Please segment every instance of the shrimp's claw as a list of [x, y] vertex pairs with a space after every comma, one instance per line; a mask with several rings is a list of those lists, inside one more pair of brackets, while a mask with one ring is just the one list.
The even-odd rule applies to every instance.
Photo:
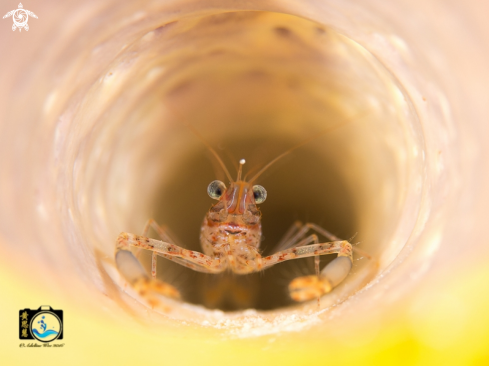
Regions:
[[318, 276], [314, 275], [295, 278], [289, 285], [289, 290], [291, 298], [295, 301], [301, 302], [314, 299], [319, 297], [331, 291], [332, 287], [327, 279], [323, 279]]
[[156, 279], [150, 279], [146, 277], [139, 278], [133, 285], [133, 288], [143, 297], [148, 297], [152, 292], [161, 295], [177, 299], [180, 299], [180, 292], [176, 288], [169, 284]]
[[131, 287], [153, 307], [157, 306], [161, 303], [157, 298], [159, 295], [173, 298], [180, 299], [180, 293], [176, 288], [169, 284], [158, 280], [154, 278], [149, 278], [144, 269], [133, 253], [127, 250], [117, 249], [115, 259], [117, 267], [126, 280], [130, 283]]
[[292, 300], [300, 302], [310, 300], [317, 298], [329, 292], [346, 278], [352, 267], [352, 260], [350, 256], [338, 256], [325, 267], [321, 272], [319, 276], [314, 275], [299, 277], [293, 280], [289, 285], [289, 290]]

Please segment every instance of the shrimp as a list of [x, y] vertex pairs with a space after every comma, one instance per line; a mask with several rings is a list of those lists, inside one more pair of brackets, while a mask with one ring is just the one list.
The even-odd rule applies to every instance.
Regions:
[[[217, 179], [208, 185], [207, 190], [209, 197], [218, 201], [210, 207], [201, 225], [200, 242], [203, 253], [186, 249], [177, 245], [167, 232], [152, 219], [148, 221], [141, 236], [124, 232], [117, 237], [115, 249], [115, 262], [119, 271], [133, 288], [152, 306], [158, 305], [158, 295], [179, 299], [181, 294], [175, 287], [157, 279], [156, 266], [158, 255], [198, 272], [216, 274], [229, 271], [239, 275], [244, 275], [261, 271], [285, 261], [314, 256], [316, 274], [294, 278], [288, 286], [290, 296], [294, 301], [302, 302], [318, 298], [329, 292], [343, 281], [348, 275], [352, 267], [352, 254], [353, 248], [350, 242], [339, 238], [314, 223], [303, 223], [297, 222], [288, 230], [277, 246], [274, 254], [267, 256], [260, 255], [261, 231], [261, 213], [259, 207], [267, 198], [267, 191], [263, 186], [254, 184], [258, 177], [271, 165], [292, 151], [319, 136], [312, 137], [295, 146], [274, 159], [248, 180], [242, 178], [244, 159], [240, 159], [237, 177], [233, 180], [225, 165], [213, 148], [203, 139], [193, 127], [188, 126], [205, 144], [220, 164], [230, 182], [229, 187]], [[131, 247], [152, 251], [151, 277], [149, 277], [135, 255], [130, 251]], [[320, 271], [320, 255], [335, 254], [338, 256]], [[147, 237], [150, 226], [158, 233], [162, 240], [157, 240]], [[329, 242], [319, 243], [318, 234], [327, 238]]]

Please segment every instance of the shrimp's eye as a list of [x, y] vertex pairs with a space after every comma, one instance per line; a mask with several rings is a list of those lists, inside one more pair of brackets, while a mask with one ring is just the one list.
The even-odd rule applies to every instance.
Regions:
[[267, 192], [264, 187], [259, 185], [255, 185], [254, 187], [253, 185], [253, 190], [255, 202], [256, 204], [260, 204], [264, 202], [265, 201], [267, 196]]
[[214, 199], [219, 200], [219, 199], [222, 195], [226, 189], [226, 187], [224, 183], [218, 180], [214, 180], [216, 181], [211, 182], [208, 187], [207, 190], [209, 196]]

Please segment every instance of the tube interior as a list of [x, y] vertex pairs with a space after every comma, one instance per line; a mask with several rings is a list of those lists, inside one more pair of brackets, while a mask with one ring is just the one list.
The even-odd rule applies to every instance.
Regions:
[[[74, 119], [76, 128], [70, 131], [73, 144], [66, 159], [74, 166], [74, 217], [94, 244], [97, 253], [105, 257], [113, 256], [115, 238], [121, 230], [140, 234], [147, 219], [152, 218], [169, 228], [186, 249], [201, 250], [198, 239], [203, 218], [213, 201], [206, 194], [207, 185], [214, 179], [227, 181], [202, 142], [185, 125], [192, 125], [221, 156], [234, 176], [238, 159], [246, 159], [245, 172], [255, 171], [283, 152], [311, 136], [319, 136], [271, 167], [258, 181], [268, 192], [267, 201], [260, 206], [263, 214], [263, 254], [273, 253], [274, 245], [296, 220], [315, 223], [344, 239], [349, 239], [374, 259], [369, 260], [356, 253], [352, 272], [345, 282], [320, 301], [322, 307], [344, 300], [389, 266], [410, 235], [419, 207], [423, 161], [423, 144], [415, 114], [406, 94], [393, 75], [360, 45], [324, 26], [299, 17], [269, 12], [243, 11], [181, 18], [149, 30], [124, 48], [86, 94]], [[181, 289], [185, 301], [209, 309], [228, 311], [250, 309], [263, 310], [308, 308], [312, 304], [294, 304], [287, 295], [287, 285], [294, 277], [313, 273], [312, 260], [288, 261], [259, 274], [247, 276], [216, 276], [197, 273], [162, 258], [158, 262], [158, 276]], [[149, 267], [149, 254], [144, 253], [141, 260]], [[323, 266], [335, 256], [325, 256], [321, 262]]]

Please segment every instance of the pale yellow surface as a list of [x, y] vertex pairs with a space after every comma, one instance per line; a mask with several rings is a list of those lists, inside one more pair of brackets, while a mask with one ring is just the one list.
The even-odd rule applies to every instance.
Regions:
[[[246, 339], [234, 339], [221, 330], [209, 329], [200, 329], [188, 324], [178, 328], [144, 324], [121, 315], [124, 321], [120, 321], [96, 306], [83, 309], [51, 294], [49, 289], [33, 288], [27, 283], [15, 278], [16, 271], [2, 271], [0, 282], [2, 297], [0, 324], [2, 324], [1, 343], [3, 365], [21, 365], [30, 362], [40, 365], [67, 364], [74, 365], [133, 364], [226, 365], [272, 364], [283, 365], [313, 364], [410, 365], [430, 365], [434, 363], [446, 365], [460, 365], [464, 364], [483, 365], [489, 363], [489, 316], [487, 312], [489, 305], [489, 296], [485, 290], [489, 274], [487, 269], [472, 271], [468, 269], [463, 277], [443, 282], [443, 286], [434, 289], [436, 281], [415, 290], [413, 294], [414, 299], [407, 302], [401, 300], [389, 313], [373, 319], [367, 313], [362, 316], [363, 320], [352, 327], [356, 332], [346, 334], [341, 331], [341, 322], [334, 321], [337, 331], [328, 335], [318, 326], [296, 333], [285, 333]], [[41, 304], [47, 298], [51, 304], [63, 304], [65, 329], [64, 340], [54, 343], [65, 344], [63, 348], [38, 349], [20, 348], [17, 336], [18, 323], [17, 316], [20, 305]]]

